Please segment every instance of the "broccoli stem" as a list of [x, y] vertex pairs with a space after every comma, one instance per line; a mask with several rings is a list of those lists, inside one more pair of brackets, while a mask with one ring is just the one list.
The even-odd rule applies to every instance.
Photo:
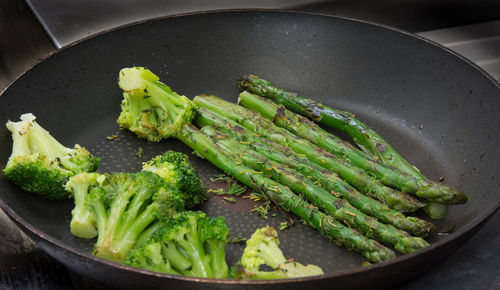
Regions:
[[94, 173], [81, 173], [74, 176], [66, 183], [65, 188], [73, 194], [75, 206], [72, 212], [72, 218], [70, 224], [71, 233], [76, 237], [88, 239], [95, 238], [98, 234], [95, 223], [95, 215], [89, 206], [86, 201], [88, 195], [91, 187], [97, 183], [98, 174]]
[[[143, 230], [147, 228], [156, 218], [153, 213], [154, 204], [147, 206], [144, 211], [137, 215], [137, 212], [143, 203], [149, 202], [151, 197], [151, 192], [147, 191], [143, 191], [134, 195], [133, 191], [125, 189], [122, 193], [118, 194], [112, 202], [111, 211], [108, 216], [104, 205], [101, 200], [94, 201], [93, 205], [95, 210], [99, 233], [97, 241], [94, 248], [94, 255], [110, 260], [118, 262], [123, 262], [131, 248], [133, 247]], [[130, 203], [131, 206], [130, 211], [125, 212], [129, 204], [129, 200], [133, 195], [134, 197]]]

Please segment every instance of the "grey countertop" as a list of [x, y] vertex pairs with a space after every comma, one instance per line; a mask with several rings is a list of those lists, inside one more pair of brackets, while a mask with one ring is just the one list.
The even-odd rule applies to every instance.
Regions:
[[[12, 80], [25, 66], [55, 49], [87, 35], [122, 24], [155, 16], [208, 9], [253, 7], [268, 8], [277, 8], [328, 13], [369, 20], [398, 27], [421, 35], [457, 51], [474, 61], [498, 79], [500, 74], [500, 37], [500, 1], [401, 1], [399, 6], [392, 1], [381, 1], [374, 5], [371, 1], [214, 1], [209, 3], [202, 1], [141, 1], [142, 10], [131, 10], [130, 1], [85, 1], [27, 0], [28, 5], [20, 0], [0, 1], [0, 34], [4, 37], [0, 44], [0, 88]], [[423, 274], [402, 285], [397, 289], [500, 289], [500, 213], [497, 212], [473, 237], [442, 262], [428, 267]], [[0, 211], [0, 271], [0, 289], [110, 289], [70, 272], [63, 266], [44, 253], [28, 238]], [[490, 27], [490, 34], [486, 31], [484, 24]], [[35, 10], [33, 15], [28, 7]]]

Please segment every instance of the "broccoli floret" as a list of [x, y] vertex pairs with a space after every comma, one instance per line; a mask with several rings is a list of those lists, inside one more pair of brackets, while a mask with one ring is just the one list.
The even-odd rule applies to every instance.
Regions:
[[37, 193], [49, 199], [61, 199], [71, 197], [71, 194], [63, 187], [70, 177], [81, 172], [91, 172], [96, 171], [100, 162], [100, 158], [94, 157], [84, 148], [77, 144], [72, 148], [68, 148], [62, 145], [35, 121], [35, 115], [28, 113], [20, 116], [21, 121], [17, 122], [8, 121], [6, 124], [7, 129], [11, 131], [13, 140], [12, 153], [3, 171], [7, 178], [24, 190]]
[[147, 240], [144, 234], [152, 234], [151, 228], [155, 228], [157, 223], [167, 220], [184, 208], [183, 196], [176, 187], [165, 182], [156, 174], [149, 172], [140, 172], [136, 173], [121, 173], [105, 174], [102, 183], [92, 189], [88, 196], [88, 201], [94, 213], [98, 233], [98, 237], [93, 250], [93, 255], [116, 262], [123, 262], [129, 252], [134, 246], [138, 240]]
[[[279, 247], [279, 240], [276, 230], [271, 227], [268, 226], [258, 229], [252, 234], [251, 238], [247, 240], [243, 255], [238, 263], [231, 270], [231, 277], [239, 279], [278, 279], [322, 275], [323, 271], [320, 267], [313, 265], [309, 265], [305, 266], [292, 260], [287, 260]], [[271, 271], [262, 270], [261, 267], [264, 265], [271, 267]]]
[[95, 215], [87, 200], [90, 192], [94, 187], [99, 185], [104, 179], [106, 176], [95, 172], [90, 173], [86, 172], [82, 172], [70, 178], [65, 186], [67, 191], [71, 192], [74, 198], [75, 206], [72, 212], [72, 218], [70, 224], [71, 233], [76, 237], [88, 239], [95, 238], [98, 234], [95, 221]]
[[127, 128], [142, 138], [146, 138], [150, 141], [157, 142], [164, 138], [175, 137], [184, 123], [190, 123], [195, 113], [196, 105], [186, 97], [173, 92], [170, 87], [160, 82], [158, 77], [149, 70], [142, 67], [123, 68], [119, 74], [119, 86], [124, 92], [124, 98], [121, 104], [122, 111], [117, 121], [120, 126]]
[[169, 150], [161, 155], [155, 157], [150, 161], [143, 164], [143, 171], [150, 171], [158, 175], [167, 182], [179, 188], [179, 189], [184, 196], [185, 204], [186, 208], [192, 208], [195, 206], [200, 204], [205, 198], [205, 192], [201, 178], [189, 160], [187, 155], [182, 153]]
[[148, 241], [138, 248], [131, 251], [125, 262], [128, 265], [154, 271], [172, 274], [208, 278], [226, 278], [228, 275], [228, 268], [225, 256], [225, 249], [229, 232], [225, 217], [207, 217], [206, 214], [200, 211], [187, 211], [178, 214], [168, 221], [158, 229]]

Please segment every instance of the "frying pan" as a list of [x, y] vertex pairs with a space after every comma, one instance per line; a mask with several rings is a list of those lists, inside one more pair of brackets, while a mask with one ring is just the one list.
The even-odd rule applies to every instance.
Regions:
[[[81, 41], [54, 53], [24, 73], [1, 94], [0, 121], [17, 120], [21, 113], [32, 112], [38, 117], [37, 121], [66, 146], [78, 143], [103, 158], [101, 172], [139, 170], [142, 162], [168, 149], [172, 149], [190, 154], [191, 150], [177, 140], [165, 140], [159, 143], [149, 143], [119, 129], [116, 123], [122, 97], [116, 82], [120, 68], [137, 65], [148, 67], [176, 91], [191, 97], [205, 93], [236, 101], [238, 92], [235, 82], [240, 75], [255, 74], [272, 81], [277, 85], [313, 98], [328, 105], [353, 112], [380, 133], [404, 156], [433, 180], [441, 178], [465, 192], [472, 198], [467, 204], [451, 207], [445, 219], [435, 222], [439, 232], [429, 238], [431, 247], [378, 264], [362, 268], [362, 256], [338, 247], [301, 223], [279, 234], [285, 256], [307, 263], [317, 264], [325, 270], [325, 275], [320, 277], [267, 281], [214, 280], [165, 275], [132, 268], [90, 256], [93, 241], [76, 239], [68, 232], [72, 201], [47, 201], [17, 188], [2, 175], [0, 179], [0, 206], [42, 249], [75, 272], [115, 287], [126, 288], [252, 289], [294, 289], [314, 287], [347, 289], [389, 287], [416, 275], [447, 256], [478, 230], [499, 207], [500, 137], [500, 91], [497, 82], [469, 61], [440, 46], [410, 34], [387, 27], [345, 18], [279, 11], [244, 10], [189, 14], [155, 19], [115, 29]], [[250, 211], [255, 204], [241, 198], [234, 204], [226, 204], [214, 196], [201, 208], [211, 215], [226, 215], [232, 235], [249, 236], [257, 227], [267, 224], [277, 226], [286, 217], [277, 209], [266, 221]], [[207, 186], [213, 186], [208, 178], [221, 172], [204, 160], [191, 154], [191, 159], [200, 172]], [[4, 166], [11, 152], [11, 134], [5, 129], [0, 131], [0, 164]], [[242, 251], [243, 245], [229, 245], [228, 263], [235, 263]], [[105, 136], [119, 134], [119, 140], [108, 141]], [[142, 159], [134, 154], [143, 147]]]

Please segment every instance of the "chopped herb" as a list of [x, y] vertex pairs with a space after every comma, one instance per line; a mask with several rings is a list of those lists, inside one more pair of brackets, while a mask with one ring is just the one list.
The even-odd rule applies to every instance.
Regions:
[[232, 203], [236, 203], [236, 199], [233, 197], [223, 197], [223, 199]]
[[208, 193], [212, 193], [216, 195], [223, 195], [225, 193], [224, 189], [220, 188], [222, 189], [216, 189], [218, 190], [212, 189], [208, 189], [207, 191]]
[[135, 155], [139, 158], [142, 158], [143, 148], [141, 147], [139, 147], [135, 154], [137, 154]]
[[226, 182], [230, 182], [232, 179], [233, 178], [224, 173], [220, 174], [215, 176], [216, 177], [210, 178], [211, 182], [222, 181]]
[[293, 220], [291, 223], [287, 221], [283, 222], [281, 222], [280, 225], [279, 229], [282, 231], [286, 230], [288, 228], [293, 225]]
[[255, 206], [253, 210], [250, 212], [257, 212], [262, 219], [266, 219], [267, 221], [268, 217], [269, 211], [271, 204], [269, 200], [267, 200], [262, 204], [258, 206]]
[[231, 243], [234, 244], [245, 243], [247, 239], [247, 238], [242, 237], [242, 233], [238, 234], [232, 239], [231, 238]]
[[118, 138], [118, 135], [116, 134], [109, 136], [106, 137], [107, 140], [111, 140], [110, 141], [115, 139]]
[[239, 196], [246, 192], [247, 189], [246, 186], [241, 186], [237, 183], [235, 182], [231, 182], [233, 183], [229, 183], [226, 189], [226, 193], [231, 195], [238, 196]]

